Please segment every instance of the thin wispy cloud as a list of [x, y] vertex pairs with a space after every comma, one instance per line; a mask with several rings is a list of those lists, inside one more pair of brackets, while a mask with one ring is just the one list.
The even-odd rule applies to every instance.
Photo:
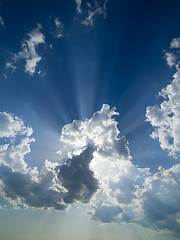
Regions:
[[[3, 28], [4, 26], [4, 21], [1, 15], [0, 17], [0, 23], [2, 26]], [[1, 7], [1, 3], [0, 1], [0, 5]]]
[[[108, 1], [109, 0], [105, 0], [103, 3], [99, 1], [95, 0], [93, 2], [85, 1], [84, 2], [80, 0], [75, 0], [76, 4], [76, 11], [79, 16], [80, 14], [82, 19], [83, 17], [83, 20], [81, 20], [81, 24], [85, 25], [86, 26], [92, 26], [94, 25], [94, 21], [95, 17], [102, 15], [105, 19], [106, 17], [106, 13], [107, 9], [106, 5]], [[82, 4], [83, 2], [85, 6], [82, 6]]]
[[82, 13], [81, 9], [81, 5], [82, 1], [80, 0], [75, 0], [77, 7], [76, 6], [76, 10], [80, 15]]
[[0, 23], [4, 28], [4, 21], [2, 17], [0, 15]]
[[98, 1], [94, 1], [94, 4], [92, 4], [88, 2], [87, 1], [88, 12], [87, 16], [83, 22], [82, 20], [82, 24], [88, 26], [93, 26], [94, 24], [94, 18], [99, 15], [102, 15], [105, 19], [106, 15], [106, 10], [107, 10], [106, 8], [107, 0], [105, 0], [103, 4], [104, 5], [100, 5]]
[[59, 21], [59, 18], [55, 18], [54, 22], [56, 27], [55, 32], [52, 34], [57, 38], [61, 38], [63, 36], [63, 32], [64, 24], [63, 23]]
[[40, 62], [42, 58], [38, 55], [37, 50], [38, 45], [40, 44], [44, 44], [45, 42], [45, 38], [44, 34], [40, 32], [41, 26], [39, 23], [38, 26], [29, 33], [28, 32], [27, 36], [22, 42], [21, 46], [22, 50], [12, 55], [12, 60], [8, 62], [7, 61], [6, 67], [15, 70], [17, 67], [17, 63], [21, 60], [25, 60], [25, 72], [30, 73], [28, 74], [32, 75], [35, 73], [38, 62]]

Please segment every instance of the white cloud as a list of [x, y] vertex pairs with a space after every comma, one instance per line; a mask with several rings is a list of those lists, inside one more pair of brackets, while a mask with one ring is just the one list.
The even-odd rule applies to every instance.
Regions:
[[55, 22], [56, 29], [54, 33], [54, 36], [57, 38], [61, 38], [63, 35], [63, 30], [64, 24], [63, 23], [59, 21], [59, 18], [55, 18], [54, 22]]
[[18, 53], [13, 55], [12, 60], [12, 62], [8, 62], [6, 66], [7, 68], [11, 67], [10, 68], [14, 69], [16, 68], [15, 64], [20, 60], [23, 59], [26, 61], [25, 68], [25, 72], [27, 72], [32, 75], [35, 73], [35, 70], [38, 63], [41, 59], [41, 57], [37, 54], [36, 49], [37, 48], [39, 44], [41, 44], [45, 43], [45, 39], [44, 35], [40, 32], [41, 26], [42, 25], [38, 24], [37, 28], [33, 29], [30, 33], [27, 34], [27, 38], [23, 40], [21, 47], [22, 47], [22, 51], [18, 52]]
[[95, 16], [99, 15], [103, 15], [104, 19], [106, 16], [106, 10], [107, 10], [106, 8], [107, 0], [105, 0], [103, 4], [100, 5], [98, 1], [95, 0], [94, 3], [95, 4], [92, 4], [88, 2], [87, 1], [88, 12], [87, 17], [82, 22], [83, 25], [90, 26], [88, 25], [93, 26], [94, 24], [94, 20]]
[[12, 114], [4, 112], [0, 112], [0, 138], [7, 137], [5, 138], [14, 137], [18, 134], [27, 134], [25, 135], [30, 136], [32, 133], [32, 128], [24, 126], [24, 122], [20, 119], [17, 117], [12, 115]]
[[[177, 72], [174, 74], [172, 82], [159, 92], [159, 96], [163, 98], [163, 100], [160, 105], [148, 106], [146, 110], [146, 115], [147, 119], [145, 120], [149, 121], [154, 128], [154, 130], [151, 135], [152, 138], [159, 140], [161, 148], [168, 151], [170, 156], [177, 158], [180, 152], [180, 94], [180, 74], [179, 63], [178, 50], [173, 50], [173, 52], [166, 52], [165, 54], [167, 62], [170, 67], [175, 66]], [[170, 48], [179, 48], [180, 38], [176, 38], [171, 41]]]
[[179, 182], [180, 176], [180, 164], [177, 164], [170, 168], [166, 170], [161, 167], [159, 168], [158, 172], [151, 176], [146, 178], [144, 185], [144, 190], [142, 196], [143, 201], [142, 206], [143, 212], [143, 216], [145, 223], [151, 226], [152, 224], [155, 229], [167, 229], [171, 231], [180, 232], [180, 204], [179, 206], [180, 198], [180, 186]]
[[0, 23], [3, 27], [4, 25], [4, 21], [2, 17], [0, 15]]
[[180, 210], [179, 204], [180, 198], [180, 187], [179, 183], [180, 173], [180, 164], [175, 165], [169, 169], [166, 170], [160, 167], [158, 171], [154, 174], [150, 173], [149, 169], [135, 167], [132, 162], [127, 140], [123, 137], [121, 137], [117, 125], [116, 117], [118, 113], [108, 105], [104, 104], [100, 110], [93, 114], [91, 118], [84, 121], [75, 120], [71, 123], [66, 125], [62, 128], [60, 140], [62, 146], [59, 152], [61, 157], [60, 162], [53, 163], [47, 160], [42, 168], [39, 172], [36, 167], [32, 169], [28, 167], [25, 161], [25, 155], [30, 152], [30, 144], [35, 140], [31, 137], [32, 129], [25, 127], [23, 121], [16, 117], [7, 113], [3, 113], [1, 120], [3, 124], [1, 131], [1, 140], [7, 139], [0, 147], [0, 193], [11, 203], [20, 207], [30, 207], [47, 209], [52, 208], [58, 210], [64, 210], [71, 206], [71, 204], [78, 202], [84, 204], [91, 219], [95, 221], [101, 221], [102, 223], [123, 222], [129, 222], [156, 229], [166, 229], [177, 232], [180, 226], [179, 222]]
[[164, 98], [164, 99], [160, 105], [151, 106], [147, 107], [146, 111], [146, 115], [147, 119], [155, 129], [153, 133], [151, 135], [152, 138], [156, 138], [159, 140], [161, 148], [164, 150], [168, 150], [169, 154], [170, 155], [174, 157], [178, 157], [180, 152], [180, 72], [179, 70], [174, 74], [174, 78], [171, 84], [170, 84], [159, 93], [160, 96]]
[[73, 149], [77, 150], [87, 146], [91, 146], [95, 147], [98, 155], [105, 158], [109, 161], [119, 161], [123, 160], [127, 161], [131, 158], [129, 152], [127, 145], [128, 143], [125, 137], [119, 137], [119, 131], [117, 127], [117, 121], [112, 117], [118, 114], [114, 108], [110, 108], [110, 106], [106, 104], [102, 105], [102, 109], [94, 114], [91, 119], [83, 121], [74, 120], [71, 124], [65, 125], [62, 130], [60, 141], [65, 144], [66, 149], [72, 150]]
[[[30, 152], [30, 143], [34, 141], [34, 139], [29, 137], [32, 135], [33, 131], [31, 127], [25, 127], [24, 122], [20, 119], [17, 117], [5, 112], [0, 112], [0, 138], [5, 140], [4, 145], [0, 145], [0, 163], [12, 168], [14, 170], [22, 172], [27, 172], [27, 165], [24, 160], [24, 156], [28, 153]], [[15, 145], [14, 143], [17, 136], [21, 138], [19, 143]], [[10, 138], [9, 142], [7, 144], [7, 138]]]
[[165, 58], [167, 62], [167, 63], [170, 67], [175, 66], [175, 65], [177, 61], [177, 57], [172, 53], [166, 52], [165, 54]]
[[75, 0], [77, 7], [76, 9], [79, 14], [83, 13], [82, 12], [81, 9], [81, 5], [82, 1], [80, 0]]
[[174, 38], [171, 42], [170, 44], [170, 48], [180, 48], [180, 38]]

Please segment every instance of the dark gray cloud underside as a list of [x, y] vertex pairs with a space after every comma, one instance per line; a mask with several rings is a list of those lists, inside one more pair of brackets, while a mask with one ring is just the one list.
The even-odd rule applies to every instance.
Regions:
[[[49, 187], [48, 183], [43, 181], [38, 183], [33, 181], [28, 174], [23, 174], [19, 172], [14, 172], [9, 168], [7, 166], [1, 165], [0, 170], [0, 177], [3, 183], [3, 187], [2, 188], [5, 195], [5, 197], [9, 198], [13, 200], [17, 200], [19, 198], [26, 204], [32, 207], [41, 208], [53, 208], [59, 210], [65, 210], [66, 206], [65, 204], [61, 203], [62, 201], [62, 197], [60, 193], [51, 189], [49, 189]], [[49, 181], [51, 177], [52, 176], [49, 176]]]
[[94, 177], [94, 173], [89, 167], [89, 165], [92, 159], [93, 159], [93, 155], [94, 149], [90, 147], [88, 147], [79, 155], [73, 156], [72, 159], [68, 159], [64, 165], [59, 168], [59, 172], [58, 176], [61, 183], [62, 181], [62, 186], [67, 189], [68, 192], [66, 193], [64, 198], [63, 198], [65, 203], [72, 203], [78, 201], [80, 201], [84, 203], [88, 203], [92, 197], [99, 187], [98, 186], [98, 180]]

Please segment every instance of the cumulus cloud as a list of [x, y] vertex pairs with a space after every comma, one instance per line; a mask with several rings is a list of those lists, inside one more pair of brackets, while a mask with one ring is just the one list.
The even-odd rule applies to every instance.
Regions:
[[64, 126], [62, 129], [60, 138], [61, 146], [59, 153], [60, 160], [53, 163], [46, 160], [41, 170], [28, 167], [25, 161], [25, 155], [31, 152], [30, 145], [34, 140], [31, 136], [32, 134], [32, 129], [26, 126], [22, 120], [8, 113], [1, 113], [0, 128], [1, 139], [3, 144], [0, 145], [0, 192], [2, 196], [12, 204], [18, 207], [31, 207], [43, 209], [48, 209], [63, 210], [67, 209], [73, 204], [77, 202], [85, 204], [87, 213], [92, 220], [104, 223], [121, 223], [125, 222], [139, 224], [146, 227], [152, 227], [155, 229], [169, 229], [167, 230], [178, 232], [180, 219], [180, 209], [179, 205], [180, 197], [180, 187], [179, 183], [180, 175], [180, 164], [175, 165], [169, 169], [163, 169], [161, 166], [156, 173], [152, 174], [149, 169], [143, 168], [139, 168], [133, 164], [129, 149], [127, 140], [120, 133], [117, 127], [117, 122], [116, 118], [118, 114], [115, 109], [104, 103], [100, 111], [95, 112], [91, 118], [84, 121], [75, 120], [71, 123]]
[[97, 191], [98, 187], [98, 182], [96, 178], [94, 176], [94, 172], [90, 169], [89, 165], [92, 159], [93, 159], [93, 155], [94, 149], [89, 147], [82, 151], [81, 155], [76, 155], [66, 161], [65, 164], [59, 167], [59, 171], [58, 175], [59, 179], [62, 183], [62, 185], [66, 190], [67, 188], [67, 192], [64, 197], [64, 202], [67, 203], [72, 203], [76, 201], [80, 201], [84, 203], [85, 203], [89, 202], [95, 192]]
[[44, 44], [45, 42], [45, 38], [43, 34], [43, 33], [40, 32], [41, 26], [39, 23], [38, 26], [29, 33], [28, 33], [26, 38], [23, 41], [21, 46], [22, 48], [22, 50], [16, 54], [13, 54], [12, 59], [12, 61], [8, 62], [6, 66], [8, 68], [12, 68], [14, 71], [16, 68], [16, 64], [19, 60], [23, 59], [26, 61], [25, 68], [25, 72], [27, 72], [31, 75], [33, 75], [35, 72], [36, 67], [38, 63], [39, 62], [41, 61], [41, 57], [37, 54], [36, 50], [39, 44]]
[[[91, 146], [96, 147], [96, 151], [98, 155], [105, 158], [109, 161], [116, 161], [129, 160], [131, 157], [129, 152], [128, 143], [125, 137], [119, 137], [119, 131], [117, 127], [118, 122], [112, 117], [118, 115], [114, 108], [110, 108], [110, 105], [104, 104], [101, 110], [93, 114], [92, 118], [84, 121], [75, 120], [70, 124], [64, 126], [62, 130], [60, 141], [64, 144], [66, 148], [70, 150], [74, 149], [78, 150], [86, 146]], [[59, 152], [61, 155], [62, 153], [60, 150]]]
[[167, 62], [167, 63], [170, 67], [175, 66], [177, 61], [177, 57], [172, 53], [166, 52], [165, 54], [165, 58]]
[[[2, 188], [1, 191], [6, 198], [10, 198], [14, 201], [18, 199], [23, 204], [36, 207], [49, 207], [44, 204], [40, 205], [40, 201], [44, 201], [34, 193], [34, 186], [40, 192], [40, 188], [44, 188], [43, 193], [47, 192], [48, 196], [52, 194], [59, 196], [58, 204], [64, 206], [78, 201], [84, 203], [88, 203], [99, 190], [99, 181], [97, 173], [93, 171], [95, 167], [97, 159], [105, 159], [108, 163], [121, 161], [125, 162], [130, 160], [129, 150], [127, 146], [127, 142], [124, 137], [119, 137], [119, 131], [117, 128], [117, 123], [113, 117], [116, 113], [115, 108], [111, 108], [107, 105], [103, 105], [102, 109], [94, 114], [91, 119], [84, 121], [74, 121], [70, 124], [64, 126], [62, 130], [60, 140], [63, 145], [61, 152], [65, 149], [68, 149], [64, 164], [52, 163], [46, 160], [45, 165], [39, 173], [36, 168], [32, 169], [28, 167], [25, 161], [25, 155], [31, 152], [30, 143], [36, 141], [31, 137], [33, 130], [29, 127], [25, 127], [24, 122], [20, 119], [8, 113], [1, 113], [0, 135], [2, 139], [10, 140], [0, 146], [0, 156]], [[24, 193], [20, 193], [18, 189], [22, 187], [23, 182], [27, 182], [26, 188], [32, 199]], [[19, 178], [18, 185], [12, 185], [16, 182], [14, 178]], [[33, 203], [34, 196], [39, 203]], [[11, 179], [8, 182], [8, 175]]]
[[173, 77], [173, 81], [160, 91], [159, 96], [163, 98], [163, 100], [161, 104], [147, 107], [146, 112], [147, 121], [149, 121], [154, 128], [154, 130], [151, 135], [151, 137], [159, 140], [161, 148], [168, 151], [170, 156], [172, 156], [176, 158], [179, 156], [180, 148], [180, 92], [180, 71], [178, 67], [177, 66], [177, 70]]
[[30, 136], [32, 133], [32, 128], [28, 127], [25, 127], [24, 122], [20, 119], [17, 117], [12, 115], [12, 114], [4, 112], [0, 112], [0, 138], [7, 137], [14, 137], [18, 134], [27, 134], [27, 136]]
[[180, 232], [180, 208], [179, 204], [180, 198], [180, 186], [179, 182], [180, 178], [180, 164], [177, 164], [170, 168], [166, 170], [161, 167], [159, 168], [158, 172], [151, 176], [146, 178], [144, 185], [144, 190], [142, 196], [143, 201], [142, 206], [143, 212], [143, 216], [145, 223], [151, 226], [152, 224], [155, 229], [164, 229], [173, 230], [176, 232]]
[[37, 208], [53, 208], [57, 210], [63, 210], [68, 207], [62, 202], [62, 195], [61, 191], [54, 190], [52, 186], [53, 186], [54, 172], [46, 169], [46, 173], [40, 173], [38, 177], [38, 181], [33, 180], [30, 174], [25, 174], [18, 172], [14, 172], [9, 168], [1, 164], [0, 169], [1, 187], [1, 191], [6, 199], [10, 199], [12, 203], [16, 206], [23, 207], [27, 207], [29, 206]]
[[[27, 165], [24, 160], [24, 155], [30, 152], [30, 143], [35, 141], [34, 138], [30, 137], [33, 132], [33, 131], [31, 127], [25, 127], [24, 122], [20, 119], [17, 117], [5, 112], [0, 112], [0, 137], [3, 141], [4, 139], [4, 144], [0, 145], [0, 165], [1, 163], [13, 169], [18, 171], [25, 172], [27, 171]], [[20, 136], [19, 143], [15, 145], [14, 143], [17, 136], [18, 135]], [[7, 138], [11, 138], [7, 144]]]
[[170, 44], [170, 48], [180, 48], [180, 38], [174, 38], [171, 42]]

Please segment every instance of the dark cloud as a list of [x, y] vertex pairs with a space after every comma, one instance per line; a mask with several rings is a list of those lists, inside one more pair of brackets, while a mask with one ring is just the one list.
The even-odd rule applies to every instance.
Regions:
[[67, 192], [64, 197], [64, 202], [67, 203], [72, 203], [78, 201], [80, 201], [84, 203], [88, 203], [98, 188], [98, 181], [94, 176], [94, 172], [90, 169], [89, 165], [91, 161], [93, 158], [93, 152], [96, 150], [88, 146], [80, 155], [76, 155], [66, 161], [65, 164], [60, 167], [59, 166], [59, 171], [58, 176], [61, 183], [62, 181], [62, 185], [66, 190], [67, 188]]
[[14, 172], [9, 168], [3, 165], [1, 165], [0, 170], [0, 177], [3, 184], [2, 189], [3, 192], [5, 197], [16, 201], [20, 198], [22, 201], [22, 205], [26, 204], [32, 207], [41, 208], [53, 208], [59, 210], [63, 210], [67, 207], [66, 205], [62, 203], [62, 194], [59, 192], [52, 189], [50, 189], [50, 183], [51, 183], [54, 176], [50, 172], [38, 182], [33, 181], [30, 176], [31, 175], [25, 174], [23, 174], [19, 172]]

